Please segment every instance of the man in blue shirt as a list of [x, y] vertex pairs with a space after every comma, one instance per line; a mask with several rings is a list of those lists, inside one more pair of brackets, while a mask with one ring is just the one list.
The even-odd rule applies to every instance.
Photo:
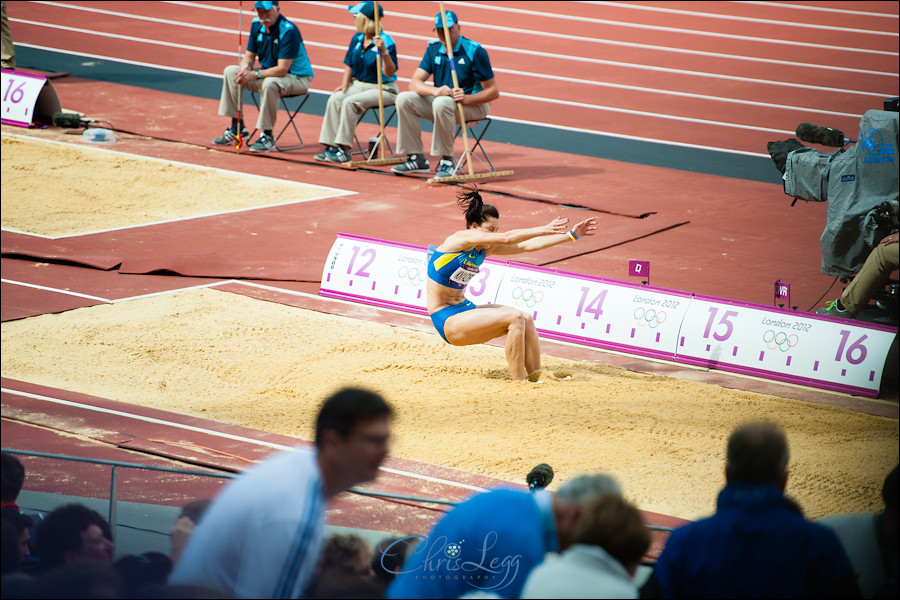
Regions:
[[[225, 68], [219, 110], [219, 114], [231, 118], [231, 125], [222, 136], [212, 141], [217, 145], [229, 145], [235, 142], [238, 131], [244, 136], [250, 135], [238, 117], [239, 94], [245, 89], [260, 93], [260, 107], [256, 128], [264, 133], [249, 147], [252, 152], [267, 152], [276, 148], [272, 131], [276, 120], [279, 102], [283, 96], [304, 95], [307, 91], [314, 74], [299, 29], [281, 14], [277, 1], [254, 2], [258, 17], [253, 19], [246, 49], [239, 66], [231, 65]], [[253, 68], [258, 57], [260, 68]]]
[[[577, 477], [567, 482], [555, 494], [542, 490], [532, 492], [509, 489], [502, 489], [476, 494], [448, 512], [415, 548], [388, 589], [387, 598], [458, 598], [468, 593], [489, 593], [504, 598], [519, 598], [524, 583], [531, 569], [544, 560], [546, 553], [564, 550], [572, 543], [575, 523], [585, 504], [605, 494], [621, 495], [621, 489], [616, 481], [607, 475], [600, 473]], [[395, 547], [414, 540], [408, 538], [395, 541]], [[396, 552], [396, 548], [388, 548], [383, 551], [389, 556]]]
[[[462, 104], [466, 121], [485, 118], [490, 113], [490, 102], [499, 97], [500, 92], [493, 73], [487, 51], [478, 43], [460, 36], [460, 27], [457, 15], [452, 11], [446, 11], [447, 25], [459, 87], [454, 87], [449, 56], [445, 48], [444, 22], [440, 12], [435, 16], [435, 31], [439, 39], [429, 43], [422, 61], [410, 80], [409, 91], [398, 94], [395, 105], [398, 117], [398, 153], [407, 154], [407, 161], [391, 169], [396, 174], [430, 173], [430, 166], [423, 150], [420, 117], [434, 122], [431, 154], [441, 157], [435, 177], [448, 177], [454, 174], [454, 160], [453, 145], [456, 127], [460, 123], [457, 102]], [[433, 86], [426, 83], [433, 76]]]
[[671, 534], [649, 581], [642, 591], [642, 597], [689, 598], [859, 598], [860, 594], [849, 560], [836, 535], [824, 526], [807, 521], [796, 504], [784, 495], [787, 479], [788, 445], [783, 431], [768, 423], [750, 423], [737, 428], [728, 439], [725, 488], [719, 493], [716, 515], [679, 528]]

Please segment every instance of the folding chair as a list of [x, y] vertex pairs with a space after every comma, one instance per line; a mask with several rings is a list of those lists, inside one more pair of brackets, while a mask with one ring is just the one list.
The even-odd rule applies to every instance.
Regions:
[[[377, 158], [377, 156], [373, 157], [369, 157], [368, 144], [364, 147], [358, 135], [358, 129], [359, 125], [370, 112], [373, 112], [374, 118], [374, 122], [378, 125], [378, 106], [374, 106], [361, 113], [357, 120], [356, 126], [357, 128], [354, 135], [357, 148], [352, 154], [360, 154], [367, 158]], [[384, 125], [385, 130], [396, 116], [396, 110], [393, 104], [384, 107], [386, 117]], [[395, 154], [392, 146], [386, 134], [384, 138], [386, 145], [387, 152], [386, 157], [393, 158]], [[375, 153], [380, 157], [380, 152]], [[390, 114], [387, 113], [390, 108]]]
[[[503, 171], [496, 171], [488, 154], [483, 146], [482, 141], [491, 123], [491, 119], [487, 116], [480, 119], [467, 120], [465, 124], [469, 145], [468, 156], [464, 153], [454, 167], [454, 175], [447, 177], [433, 177], [426, 180], [427, 183], [448, 183], [509, 176], [514, 174], [513, 170]], [[489, 168], [487, 172], [475, 172], [469, 173], [467, 168], [472, 157], [476, 158], [483, 166]], [[457, 125], [455, 137], [459, 137], [462, 132], [461, 126]], [[480, 151], [481, 156], [477, 155], [476, 151]]]
[[[287, 113], [288, 117], [288, 121], [282, 128], [275, 137], [275, 148], [279, 151], [295, 150], [304, 148], [304, 143], [294, 120], [308, 99], [310, 94], [305, 94], [301, 95], [295, 95], [281, 96], [280, 101], [281, 105]], [[292, 127], [301, 145], [287, 146], [279, 146], [278, 142], [289, 127]], [[300, 98], [299, 104], [293, 110], [288, 106], [287, 99]], [[251, 96], [258, 111], [259, 109], [259, 100], [256, 92], [250, 91]], [[254, 129], [250, 136], [251, 140], [258, 129]]]
[[[484, 117], [480, 119], [465, 121], [470, 143], [475, 140], [470, 149], [471, 155], [479, 160], [484, 166], [485, 160], [490, 172], [495, 171], [494, 167], [490, 158], [482, 144], [482, 140], [491, 124], [491, 117]], [[461, 136], [461, 126], [457, 125], [455, 137]], [[458, 172], [462, 165], [465, 157], [461, 157], [463, 158], [457, 166]], [[485, 159], [483, 160], [476, 155], [476, 151], [479, 151]]]

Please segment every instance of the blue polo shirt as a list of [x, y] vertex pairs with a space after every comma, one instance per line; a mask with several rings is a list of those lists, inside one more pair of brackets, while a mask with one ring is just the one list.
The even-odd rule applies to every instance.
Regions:
[[278, 18], [271, 28], [278, 35], [273, 35], [261, 23], [258, 17], [253, 19], [247, 46], [248, 51], [257, 54], [261, 66], [266, 69], [276, 66], [279, 59], [292, 59], [289, 69], [289, 73], [301, 77], [306, 76], [313, 77], [313, 70], [305, 49], [301, 33], [295, 25], [279, 13]]
[[[461, 36], [453, 52], [459, 86], [468, 95], [475, 94], [483, 89], [481, 82], [493, 79], [494, 77], [487, 51], [478, 43]], [[419, 67], [433, 76], [434, 85], [438, 87], [444, 86], [453, 87], [451, 68], [447, 54], [441, 42], [435, 39], [429, 43]]]
[[781, 490], [770, 484], [729, 484], [719, 495], [716, 515], [677, 529], [671, 534], [655, 566], [654, 575], [665, 598], [827, 598], [854, 596], [851, 590], [846, 590], [846, 583], [854, 581], [850, 563], [836, 535], [825, 527], [808, 521], [784, 496]]
[[[371, 43], [364, 49], [365, 34], [358, 33], [352, 38], [344, 59], [344, 64], [351, 67], [353, 78], [359, 81], [369, 83], [377, 83], [377, 58], [380, 51]], [[381, 36], [395, 66], [398, 66], [395, 41], [386, 32], [382, 31]], [[383, 74], [382, 82], [394, 82], [397, 78], [397, 70], [390, 78]]]
[[387, 591], [387, 598], [458, 598], [467, 593], [488, 592], [504, 598], [518, 598], [529, 572], [544, 559], [546, 553], [558, 550], [557, 532], [552, 507], [552, 495], [545, 491], [535, 492], [502, 489], [474, 495], [446, 514], [414, 550]]

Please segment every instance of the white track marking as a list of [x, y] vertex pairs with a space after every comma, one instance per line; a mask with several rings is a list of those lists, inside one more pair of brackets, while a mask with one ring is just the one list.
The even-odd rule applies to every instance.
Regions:
[[[174, 428], [257, 445], [280, 450], [288, 450], [292, 447], [237, 435], [229, 434], [208, 429], [135, 414], [112, 409], [98, 407], [86, 404], [49, 396], [30, 393], [8, 388], [0, 388], [3, 393], [29, 398], [106, 414], [113, 415], [150, 423], [168, 426]], [[469, 490], [481, 492], [487, 491], [485, 488], [397, 469], [381, 466], [380, 470], [393, 474]]]

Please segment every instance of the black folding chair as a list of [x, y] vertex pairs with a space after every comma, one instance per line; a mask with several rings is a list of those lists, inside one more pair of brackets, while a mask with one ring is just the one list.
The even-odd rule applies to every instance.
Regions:
[[[280, 151], [294, 150], [304, 148], [304, 143], [295, 122], [295, 118], [299, 113], [309, 97], [308, 93], [302, 95], [294, 95], [282, 96], [280, 99], [281, 106], [287, 112], [288, 120], [275, 137], [275, 148]], [[289, 127], [291, 127], [299, 140], [299, 145], [285, 146], [281, 146], [277, 144]], [[299, 103], [295, 109], [291, 109], [287, 100], [299, 98]], [[251, 96], [258, 111], [259, 109], [259, 100], [256, 92], [251, 92]], [[257, 130], [254, 129], [250, 136], [251, 140]]]

